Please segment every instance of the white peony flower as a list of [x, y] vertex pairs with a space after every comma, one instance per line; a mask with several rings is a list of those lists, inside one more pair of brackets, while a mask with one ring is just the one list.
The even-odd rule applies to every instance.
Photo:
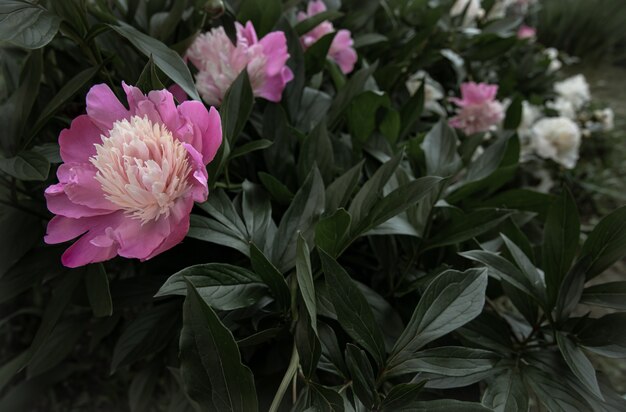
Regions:
[[480, 19], [485, 15], [485, 11], [481, 6], [480, 0], [457, 0], [453, 6], [450, 11], [450, 15], [454, 17], [462, 15], [467, 8], [464, 18], [463, 25], [466, 26], [471, 26], [476, 20]]
[[549, 66], [547, 72], [551, 73], [555, 72], [561, 69], [562, 65], [561, 61], [558, 58], [559, 53], [557, 49], [553, 48], [545, 48], [544, 53], [548, 58], [550, 61]]
[[432, 112], [440, 114], [445, 114], [443, 107], [437, 102], [445, 97], [444, 96], [443, 87], [425, 72], [420, 70], [412, 75], [406, 82], [405, 84], [410, 94], [413, 95], [418, 91], [424, 81], [425, 81], [424, 92], [424, 108]]
[[596, 110], [593, 115], [601, 122], [602, 130], [606, 131], [610, 131], [614, 129], [614, 111], [610, 108], [606, 108], [602, 110]]
[[560, 82], [556, 82], [554, 85], [554, 91], [561, 97], [572, 103], [572, 104], [576, 110], [582, 108], [585, 104], [589, 102], [591, 98], [589, 86], [583, 74], [579, 74], [568, 78]]
[[560, 164], [566, 168], [571, 169], [575, 166], [579, 156], [579, 150], [581, 142], [581, 132], [577, 124], [568, 118], [562, 117], [556, 117], [554, 118], [545, 118], [538, 121], [532, 128], [532, 146], [536, 154], [543, 158], [551, 159]]
[[522, 102], [522, 118], [520, 124], [517, 129], [517, 133], [520, 140], [520, 161], [525, 162], [529, 160], [534, 151], [532, 145], [532, 134], [531, 129], [536, 121], [543, 117], [543, 114], [540, 107], [531, 104], [527, 101]]
[[556, 100], [546, 102], [546, 107], [553, 110], [557, 111], [559, 116], [566, 117], [570, 119], [575, 120], [577, 116], [577, 112], [575, 107], [573, 103], [569, 100], [559, 96]]

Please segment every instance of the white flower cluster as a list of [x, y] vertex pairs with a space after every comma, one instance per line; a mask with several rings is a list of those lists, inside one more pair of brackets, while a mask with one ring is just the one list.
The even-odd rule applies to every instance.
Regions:
[[589, 85], [582, 73], [554, 84], [555, 99], [547, 102], [544, 107], [555, 112], [559, 116], [553, 117], [545, 117], [543, 107], [533, 105], [528, 102], [523, 102], [522, 119], [517, 131], [522, 145], [521, 161], [528, 161], [535, 155], [545, 159], [550, 159], [568, 169], [574, 168], [578, 160], [580, 147], [583, 136], [590, 136], [592, 132], [603, 131], [609, 131], [613, 129], [613, 111], [609, 107], [602, 110], [589, 111], [591, 96]]
[[424, 82], [424, 109], [430, 112], [435, 113], [441, 116], [446, 116], [446, 112], [442, 105], [438, 102], [445, 97], [443, 87], [428, 74], [424, 71], [420, 70], [412, 75], [406, 82], [405, 84], [411, 96], [417, 92]]

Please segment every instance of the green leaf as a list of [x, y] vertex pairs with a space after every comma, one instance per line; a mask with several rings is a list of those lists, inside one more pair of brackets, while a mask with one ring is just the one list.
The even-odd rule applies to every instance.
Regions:
[[402, 383], [394, 386], [389, 392], [382, 403], [382, 412], [394, 412], [410, 404], [417, 399], [426, 381], [424, 380], [418, 383]]
[[585, 411], [590, 409], [580, 394], [564, 383], [562, 377], [556, 374], [549, 374], [542, 371], [537, 368], [531, 366], [523, 369], [523, 375], [525, 383], [535, 392], [539, 401], [545, 405], [549, 411]]
[[317, 247], [323, 250], [333, 257], [337, 257], [341, 252], [350, 229], [351, 217], [342, 207], [330, 216], [320, 219], [315, 228], [315, 243]]
[[112, 302], [107, 274], [102, 264], [92, 264], [87, 267], [85, 275], [85, 284], [89, 300], [94, 316], [99, 317], [111, 316], [113, 312]]
[[46, 339], [37, 352], [30, 360], [27, 370], [27, 375], [29, 379], [42, 374], [50, 370], [61, 363], [75, 348], [77, 342], [84, 332], [84, 324], [79, 322], [66, 321], [57, 325]]
[[[222, 323], [211, 307], [204, 300], [195, 288], [192, 283], [187, 283], [188, 290], [183, 309], [183, 329], [180, 342], [181, 369], [187, 392], [198, 404], [201, 410], [208, 410], [242, 412], [254, 412], [258, 410], [258, 405], [253, 375], [249, 368], [241, 363], [241, 356], [235, 340], [232, 334]], [[212, 404], [205, 403], [206, 393], [201, 397], [197, 397], [197, 386], [204, 383], [189, 379], [193, 377], [209, 378], [210, 386], [205, 384], [204, 388], [210, 387]]]
[[60, 18], [39, 5], [24, 1], [16, 0], [3, 0], [0, 7], [0, 41], [7, 42], [18, 47], [29, 49], [37, 49], [42, 47], [49, 43], [55, 36], [59, 28], [61, 20]]
[[280, 17], [282, 10], [281, 0], [248, 0], [241, 3], [239, 11], [237, 15], [237, 20], [244, 24], [249, 21], [252, 22], [259, 38], [263, 37], [272, 30]]
[[312, 322], [313, 318], [310, 317], [306, 311], [306, 309], [299, 305], [298, 312], [299, 316], [296, 325], [294, 337], [300, 364], [304, 375], [308, 378], [312, 378], [315, 374], [321, 354], [322, 347], [317, 335], [317, 331], [313, 327]]
[[135, 85], [137, 87], [142, 90], [146, 94], [153, 90], [160, 90], [165, 88], [158, 76], [157, 69], [154, 63], [152, 56], [151, 55], [149, 59], [144, 67]]
[[426, 163], [426, 168], [428, 175], [447, 177], [455, 174], [462, 166], [461, 159], [457, 152], [457, 148], [458, 140], [455, 131], [450, 127], [445, 119], [441, 119], [427, 134], [421, 147], [424, 151]]
[[498, 194], [485, 201], [480, 203], [481, 206], [486, 207], [512, 209], [527, 211], [537, 213], [541, 219], [545, 219], [551, 205], [555, 198], [553, 195], [543, 193], [526, 189], [513, 189]]
[[472, 212], [466, 215], [454, 217], [452, 220], [436, 231], [436, 235], [429, 239], [427, 245], [427, 249], [431, 249], [449, 245], [457, 244], [471, 239], [487, 232], [497, 227], [510, 216], [510, 213], [495, 209], [486, 209]]
[[377, 63], [376, 63], [368, 67], [363, 68], [355, 72], [341, 89], [337, 93], [330, 107], [329, 112], [328, 124], [333, 128], [336, 124], [340, 117], [354, 98], [363, 91], [366, 81], [375, 71], [377, 67]]
[[305, 239], [299, 234], [297, 243], [296, 262], [296, 277], [299, 289], [310, 318], [310, 322], [313, 329], [317, 334], [317, 310], [316, 305], [315, 290], [310, 259], [310, 252]]
[[602, 219], [589, 235], [582, 248], [579, 259], [580, 261], [587, 256], [591, 258], [591, 264], [587, 272], [587, 279], [591, 279], [601, 273], [609, 267], [616, 261], [626, 255], [626, 206], [623, 206]]
[[119, 22], [119, 26], [113, 25], [108, 25], [122, 36], [129, 40], [132, 44], [148, 58], [152, 57], [156, 65], [172, 80], [177, 84], [190, 96], [195, 100], [201, 100], [195, 87], [193, 79], [187, 66], [180, 56], [174, 51], [158, 40], [138, 31], [138, 30], [123, 22]]
[[482, 402], [485, 406], [490, 408], [495, 412], [527, 412], [529, 405], [529, 396], [527, 392], [519, 370], [515, 368], [510, 369], [488, 381], [487, 386], [482, 398]]
[[6, 361], [3, 365], [0, 366], [0, 391], [2, 391], [5, 387], [18, 373], [27, 363], [30, 356], [30, 351], [24, 351], [10, 360]]
[[547, 290], [550, 302], [554, 303], [563, 279], [569, 270], [578, 248], [580, 223], [575, 201], [568, 189], [564, 189], [562, 194], [550, 207], [544, 231], [544, 240], [542, 250], [543, 265]]
[[176, 334], [179, 326], [179, 302], [170, 302], [149, 308], [140, 313], [125, 329], [120, 336], [115, 346], [111, 363], [111, 372], [113, 373], [121, 367], [131, 364], [150, 355], [160, 352], [169, 344]]
[[487, 283], [487, 274], [486, 270], [471, 269], [464, 272], [449, 270], [442, 273], [429, 284], [421, 298], [407, 326], [393, 348], [388, 365], [388, 369], [392, 369], [413, 358], [418, 350], [428, 343], [451, 332], [467, 323], [479, 315], [483, 308]]
[[383, 188], [395, 172], [398, 167], [403, 156], [403, 152], [400, 152], [379, 167], [369, 180], [365, 182], [352, 201], [348, 210], [354, 222], [360, 222], [379, 201], [382, 196]]
[[335, 260], [321, 249], [319, 253], [328, 286], [328, 291], [339, 322], [343, 328], [353, 339], [367, 350], [374, 358], [378, 365], [382, 365], [386, 356], [383, 336], [375, 320], [368, 302], [347, 273]]
[[[442, 376], [459, 377], [463, 377], [482, 372], [493, 370], [500, 357], [497, 353], [488, 350], [449, 346], [445, 346], [417, 352], [413, 358], [409, 359], [397, 367], [389, 371], [388, 376], [394, 376], [408, 374], [414, 374], [419, 372]], [[430, 382], [426, 382], [428, 388]]]
[[376, 388], [376, 381], [372, 367], [366, 353], [357, 347], [348, 343], [346, 347], [346, 363], [352, 379], [352, 388], [355, 394], [367, 409], [373, 408], [379, 401], [379, 397]]
[[254, 102], [254, 97], [247, 70], [243, 70], [227, 91], [220, 109], [222, 120], [224, 140], [228, 140], [232, 146], [243, 129], [251, 113]]
[[624, 331], [626, 327], [626, 313], [612, 313], [603, 316], [597, 319], [588, 319], [584, 324], [584, 326], [577, 336], [581, 345], [585, 346], [588, 349], [605, 356], [623, 358], [626, 356], [626, 335]]
[[313, 167], [304, 183], [298, 191], [289, 207], [283, 216], [279, 225], [274, 239], [272, 253], [272, 261], [281, 271], [285, 272], [295, 266], [296, 246], [299, 231], [303, 237], [308, 241], [313, 238], [315, 224], [324, 207], [324, 186], [321, 176], [317, 167]]
[[231, 153], [229, 157], [230, 160], [234, 159], [238, 157], [243, 156], [249, 153], [265, 149], [271, 146], [273, 143], [272, 141], [265, 139], [258, 139], [260, 140], [255, 140], [247, 143], [243, 145], [236, 147]]
[[294, 196], [288, 188], [281, 182], [273, 176], [267, 173], [263, 172], [259, 172], [259, 178], [261, 182], [271, 195], [278, 203], [283, 204], [290, 204]]
[[507, 109], [505, 118], [503, 126], [505, 130], [516, 130], [519, 126], [522, 120], [523, 106], [522, 104], [523, 100], [521, 96], [516, 96], [511, 102]]
[[41, 111], [33, 130], [36, 131], [40, 130], [47, 121], [67, 102], [88, 82], [91, 80], [100, 69], [100, 67], [93, 67], [82, 71], [66, 82], [63, 86]]
[[329, 137], [325, 121], [323, 119], [305, 139], [301, 146], [299, 160], [298, 158], [297, 170], [299, 181], [303, 182], [314, 165], [317, 165], [324, 180], [329, 181], [333, 173], [334, 159], [333, 149], [331, 141]]
[[588, 305], [592, 305], [620, 310], [626, 310], [626, 281], [619, 281], [617, 282], [610, 282], [591, 286], [583, 290], [582, 298], [580, 302]]
[[366, 144], [372, 133], [376, 130], [377, 123], [377, 113], [379, 108], [391, 106], [389, 96], [379, 91], [370, 91], [368, 90], [356, 96], [352, 101], [348, 107], [347, 112], [348, 127], [354, 140], [362, 145]]
[[544, 304], [546, 295], [545, 286], [545, 281], [543, 277], [535, 266], [519, 247], [512, 242], [509, 238], [502, 234], [501, 235], [508, 250], [516, 263], [518, 267], [528, 280], [532, 286], [536, 296], [540, 297], [540, 301]]
[[447, 399], [445, 400], [415, 401], [404, 407], [396, 410], [398, 412], [492, 412], [490, 409], [478, 403], [472, 402], [452, 400]]
[[350, 169], [340, 176], [327, 187], [326, 192], [326, 211], [332, 211], [346, 206], [350, 199], [358, 183], [361, 173], [361, 171], [364, 161], [361, 161]]
[[409, 98], [409, 99], [400, 110], [401, 126], [400, 137], [406, 137], [411, 131], [414, 125], [419, 119], [424, 109], [425, 97], [425, 83], [424, 81], [415, 94]]
[[344, 14], [340, 12], [333, 10], [328, 10], [323, 12], [315, 14], [307, 19], [301, 21], [295, 26], [295, 30], [299, 36], [301, 36], [307, 33], [326, 20], [331, 21], [340, 17]]
[[0, 158], [0, 170], [18, 179], [26, 181], [42, 181], [47, 179], [49, 173], [50, 165], [49, 161], [41, 154], [31, 151], [24, 151], [12, 158]]
[[271, 263], [257, 246], [252, 243], [250, 245], [250, 258], [253, 270], [263, 281], [269, 288], [277, 302], [278, 306], [284, 310], [288, 308], [291, 300], [289, 289], [281, 272]]
[[594, 367], [581, 349], [562, 332], [556, 332], [556, 339], [562, 355], [568, 365], [574, 374], [588, 390], [600, 399], [605, 400], [599, 387]]
[[187, 234], [188, 237], [235, 249], [247, 256], [249, 252], [249, 247], [248, 240], [242, 237], [240, 232], [233, 230], [232, 226], [227, 226], [216, 220], [201, 216], [192, 214], [190, 217], [190, 228]]
[[[0, 279], [4, 276], [14, 264], [16, 264], [36, 243], [40, 241], [43, 234], [40, 219], [15, 208], [2, 205], [0, 205], [0, 233], [2, 233], [3, 244], [0, 248]], [[6, 284], [0, 284], [0, 303], [11, 288]], [[29, 278], [32, 273], [23, 273], [25, 278]]]
[[314, 411], [325, 412], [344, 412], [344, 401], [341, 395], [337, 391], [319, 384], [309, 381], [308, 384], [311, 391], [311, 397]]
[[312, 75], [318, 73], [324, 69], [326, 62], [328, 53], [337, 32], [331, 32], [320, 38], [307, 49], [305, 50], [304, 55], [306, 71], [307, 74]]
[[228, 264], [216, 263], [211, 263], [191, 266], [184, 269], [169, 277], [154, 297], [160, 297], [170, 295], [185, 295], [187, 291], [186, 285], [187, 281], [193, 284], [197, 293], [214, 308], [221, 310], [231, 310], [251, 306], [268, 293], [267, 287], [258, 275], [246, 269]]
[[273, 232], [275, 229], [275, 225], [272, 219], [272, 209], [269, 197], [262, 187], [245, 180], [242, 184], [243, 193], [242, 198], [242, 213], [246, 229], [252, 241], [262, 250], [267, 251], [266, 244], [270, 243]]
[[134, 375], [131, 382], [128, 393], [128, 400], [131, 412], [146, 412], [150, 410], [150, 407], [153, 401], [153, 395], [160, 377], [160, 365], [156, 362], [152, 361], [149, 366], [143, 368]]

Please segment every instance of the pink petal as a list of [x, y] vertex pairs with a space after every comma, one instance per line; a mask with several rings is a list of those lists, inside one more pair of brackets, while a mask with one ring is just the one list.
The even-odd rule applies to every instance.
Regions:
[[289, 58], [289, 54], [287, 50], [287, 45], [285, 33], [276, 31], [278, 32], [271, 32], [261, 39], [260, 43], [263, 47], [264, 53], [268, 59], [265, 68], [266, 76], [272, 76], [280, 73]]
[[153, 90], [148, 93], [148, 98], [154, 105], [162, 121], [171, 132], [177, 129], [179, 125], [179, 116], [173, 96], [168, 90]]
[[95, 144], [100, 144], [102, 141], [101, 136], [102, 132], [95, 126], [88, 115], [80, 115], [73, 120], [69, 128], [61, 131], [59, 138], [60, 151], [61, 157], [64, 162], [87, 162], [88, 158], [96, 154]]
[[353, 41], [351, 37], [351, 33], [347, 30], [339, 30], [332, 43], [329, 52], [330, 57], [339, 65], [343, 73], [346, 74], [351, 73], [358, 58], [356, 51], [352, 46], [353, 45]]
[[91, 231], [84, 235], [64, 252], [61, 259], [64, 266], [72, 268], [86, 265], [90, 263], [100, 262], [108, 260], [116, 256], [117, 245], [115, 243], [105, 247], [97, 246], [91, 242], [102, 233], [96, 231], [92, 232]]
[[[177, 130], [177, 136], [180, 140], [190, 144], [197, 150], [201, 152], [204, 164], [208, 164], [214, 157], [222, 141], [221, 119], [217, 110], [213, 107], [208, 111], [202, 103], [197, 101], [186, 101], [178, 107], [179, 113], [186, 118], [187, 122], [182, 130]], [[193, 138], [184, 137], [190, 133], [193, 133]]]
[[185, 143], [184, 145], [192, 161], [193, 169], [194, 169], [192, 182], [193, 186], [192, 192], [193, 200], [197, 202], [202, 202], [206, 201], [208, 194], [208, 187], [207, 183], [208, 175], [206, 168], [203, 162], [202, 155], [191, 145]]
[[122, 105], [108, 85], [104, 84], [93, 85], [86, 97], [86, 107], [87, 113], [91, 119], [102, 131], [107, 132], [112, 128], [114, 122], [131, 117], [129, 111]]
[[188, 100], [188, 97], [186, 93], [182, 88], [182, 87], [177, 84], [172, 84], [168, 89], [168, 90], [174, 97], [179, 103], [181, 103]]
[[258, 38], [254, 27], [251, 21], [248, 21], [244, 26], [237, 22], [235, 23], [237, 36], [238, 44], [240, 43], [246, 46], [250, 46], [254, 44], [258, 43]]
[[181, 201], [172, 209], [172, 213], [168, 219], [172, 231], [154, 251], [143, 260], [149, 259], [173, 247], [181, 242], [188, 232], [190, 224], [189, 215], [194, 202], [186, 201]]
[[93, 165], [86, 163], [65, 163], [60, 165], [57, 171], [57, 176], [60, 182], [64, 184], [63, 188], [70, 201], [74, 203], [86, 206], [92, 209], [115, 210], [119, 208], [106, 199], [100, 183], [96, 179], [97, 170]]
[[318, 14], [327, 10], [325, 3], [321, 0], [315, 0], [313, 1], [308, 3], [307, 9], [307, 13], [309, 17], [314, 16], [312, 15]]
[[64, 185], [60, 183], [48, 187], [44, 193], [49, 211], [55, 214], [72, 218], [78, 218], [104, 215], [111, 213], [111, 210], [99, 209], [93, 209], [87, 206], [74, 203], [70, 200], [64, 190]]
[[86, 232], [93, 224], [94, 218], [85, 218], [75, 219], [62, 216], [54, 216], [49, 222], [47, 226], [47, 232], [44, 238], [45, 243], [52, 244], [62, 243], [75, 238]]

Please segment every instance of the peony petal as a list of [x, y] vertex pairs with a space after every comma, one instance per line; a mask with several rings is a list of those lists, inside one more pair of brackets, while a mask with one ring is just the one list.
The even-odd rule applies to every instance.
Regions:
[[112, 210], [100, 209], [93, 209], [87, 206], [74, 203], [70, 200], [64, 190], [64, 185], [60, 183], [48, 187], [44, 193], [49, 211], [55, 214], [72, 218], [78, 218], [96, 216], [110, 214]]
[[186, 143], [185, 142], [184, 146], [189, 154], [194, 168], [193, 177], [193, 188], [192, 190], [193, 200], [197, 202], [202, 202], [206, 201], [208, 194], [208, 187], [207, 183], [208, 175], [207, 171], [202, 159], [202, 155], [192, 146]]
[[[193, 129], [194, 135], [197, 131], [200, 136], [196, 136], [192, 139], [180, 139], [180, 140], [193, 145], [196, 150], [201, 152], [204, 164], [208, 164], [214, 157], [222, 142], [222, 132], [220, 115], [213, 106], [208, 112], [205, 107], [201, 102], [193, 101], [186, 101], [178, 107], [179, 113], [186, 118], [189, 123], [197, 126], [197, 130]], [[189, 133], [189, 124], [186, 130], [179, 130], [179, 134]]]
[[94, 156], [96, 152], [95, 144], [100, 144], [102, 141], [102, 133], [100, 129], [96, 127], [88, 115], [81, 115], [74, 119], [69, 128], [61, 131], [59, 138], [60, 151], [61, 157], [64, 162], [78, 162], [80, 163], [87, 162], [89, 157]]
[[193, 202], [186, 199], [181, 199], [173, 208], [171, 214], [168, 219], [172, 231], [154, 251], [143, 260], [149, 259], [175, 246], [181, 242], [189, 231], [190, 221], [189, 215], [193, 206]]
[[184, 90], [183, 91], [182, 87], [177, 84], [172, 84], [168, 89], [168, 90], [179, 103], [189, 100], [188, 96]]
[[90, 227], [92, 227], [96, 218], [83, 218], [75, 219], [62, 216], [54, 216], [49, 222], [47, 226], [47, 232], [44, 238], [45, 243], [52, 244], [62, 243], [77, 237], [88, 231]]
[[173, 228], [171, 228], [168, 220], [163, 217], [155, 221], [150, 221], [143, 224], [141, 220], [126, 216], [117, 227], [113, 229], [113, 235], [119, 244], [118, 254], [123, 257], [130, 258], [146, 259], [169, 235]]
[[64, 184], [63, 188], [65, 193], [71, 202], [82, 205], [87, 206], [92, 209], [110, 210], [111, 211], [119, 209], [119, 207], [115, 205], [106, 198], [101, 185], [96, 179], [97, 170], [93, 165], [85, 163], [65, 163], [60, 165], [57, 171], [57, 176], [60, 182]]
[[131, 113], [122, 105], [108, 85], [104, 84], [99, 84], [93, 86], [88, 93], [86, 99], [86, 107], [87, 113], [93, 122], [104, 132], [108, 132], [116, 121], [129, 118]]
[[261, 39], [260, 43], [263, 47], [264, 53], [267, 58], [267, 62], [265, 66], [265, 70], [266, 76], [272, 76], [280, 73], [289, 58], [289, 54], [287, 48], [287, 41], [284, 32], [271, 32]]
[[107, 247], [100, 247], [93, 244], [92, 241], [96, 237], [101, 235], [101, 232], [95, 231], [91, 231], [84, 235], [64, 252], [61, 259], [64, 266], [72, 268], [83, 266], [92, 263], [100, 262], [108, 260], [116, 256], [117, 245], [113, 244]]
[[167, 90], [155, 90], [148, 93], [148, 98], [154, 105], [162, 121], [167, 127], [171, 131], [178, 129], [180, 121], [179, 116], [173, 95]]

